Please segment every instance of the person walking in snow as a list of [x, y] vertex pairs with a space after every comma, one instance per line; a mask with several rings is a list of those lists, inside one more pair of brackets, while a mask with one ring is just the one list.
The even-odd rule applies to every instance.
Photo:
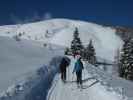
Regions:
[[64, 83], [66, 80], [66, 70], [70, 63], [70, 59], [67, 57], [63, 57], [61, 61], [60, 66], [61, 78]]
[[82, 86], [82, 70], [84, 69], [83, 64], [81, 60], [81, 56], [79, 56], [76, 62], [72, 73], [76, 72], [77, 80], [78, 87], [81, 86]]

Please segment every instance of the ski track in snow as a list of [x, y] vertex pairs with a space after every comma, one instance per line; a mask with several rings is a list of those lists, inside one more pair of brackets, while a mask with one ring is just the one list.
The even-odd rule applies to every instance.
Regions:
[[[53, 84], [50, 90], [49, 91], [47, 98], [47, 100], [100, 100], [98, 99], [103, 100], [122, 100], [121, 97], [116, 94], [117, 93], [107, 91], [100, 83], [97, 83], [88, 88], [84, 89], [81, 89], [77, 88], [77, 84], [75, 82], [71, 83], [66, 83], [64, 84], [60, 78], [60, 74], [58, 74], [57, 76], [56, 74], [55, 80], [54, 78]], [[68, 74], [67, 72], [67, 81], [72, 81], [70, 80], [74, 81], [76, 79], [75, 74], [73, 78], [72, 71], [74, 65], [74, 61], [75, 63], [74, 59], [72, 59], [72, 63], [71, 64], [67, 70]], [[95, 83], [95, 79], [91, 79], [87, 81], [88, 82], [83, 83], [83, 88], [84, 86], [88, 86], [91, 85], [94, 81]], [[83, 72], [83, 79], [85, 79], [89, 77], [93, 77], [89, 75], [86, 69], [84, 69]]]

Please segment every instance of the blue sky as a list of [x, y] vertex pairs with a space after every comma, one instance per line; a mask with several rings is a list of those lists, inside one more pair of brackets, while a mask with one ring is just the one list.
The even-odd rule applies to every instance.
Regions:
[[133, 0], [0, 0], [0, 25], [7, 24], [14, 24], [18, 22], [24, 22], [41, 20], [47, 18], [45, 17], [56, 18], [63, 18], [76, 19], [83, 20], [91, 22], [94, 22], [99, 24], [116, 25], [129, 26], [133, 26]]

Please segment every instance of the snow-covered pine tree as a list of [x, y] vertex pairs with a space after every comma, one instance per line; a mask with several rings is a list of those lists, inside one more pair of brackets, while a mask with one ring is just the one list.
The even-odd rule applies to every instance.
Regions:
[[77, 53], [81, 54], [83, 50], [83, 46], [81, 41], [79, 37], [79, 32], [77, 27], [76, 27], [73, 35], [73, 39], [71, 43], [71, 50], [73, 55], [77, 54]]
[[66, 55], [68, 55], [69, 51], [69, 49], [70, 48], [66, 47], [64, 53]]
[[91, 39], [87, 47], [86, 48], [85, 52], [87, 53], [85, 53], [86, 55], [85, 57], [89, 63], [94, 64], [96, 63], [96, 56], [95, 49], [93, 45], [92, 41]]
[[129, 39], [125, 41], [123, 47], [121, 54], [120, 65], [120, 67], [119, 70], [120, 68], [119, 73], [120, 77], [122, 77], [126, 79], [133, 80], [133, 39]]
[[17, 41], [21, 41], [21, 34], [17, 34], [12, 37]]
[[125, 68], [127, 64], [128, 58], [127, 54], [128, 55], [127, 45], [129, 41], [125, 41], [122, 49], [120, 53], [121, 55], [120, 59], [119, 72], [119, 76], [124, 78], [125, 76]]
[[83, 60], [87, 61], [86, 51], [87, 53], [87, 51], [85, 47], [84, 47], [81, 55], [83, 59]]
[[49, 31], [47, 29], [46, 32], [45, 37], [48, 38], [49, 38]]

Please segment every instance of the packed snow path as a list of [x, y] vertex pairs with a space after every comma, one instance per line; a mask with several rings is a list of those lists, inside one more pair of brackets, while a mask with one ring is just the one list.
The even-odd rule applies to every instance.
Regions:
[[77, 88], [77, 86], [76, 82], [72, 82], [70, 81], [75, 81], [76, 79], [75, 74], [73, 77], [72, 71], [74, 64], [75, 60], [73, 58], [71, 61], [71, 64], [67, 70], [67, 83], [64, 84], [60, 78], [60, 74], [56, 75], [55, 80], [54, 78], [53, 84], [50, 90], [49, 91], [47, 98], [47, 100], [122, 100], [121, 97], [116, 94], [117, 93], [107, 91], [104, 86], [102, 86], [99, 82], [95, 84], [90, 87], [89, 86], [96, 81], [96, 80], [92, 78], [93, 79], [91, 79], [92, 76], [87, 72], [86, 67], [84, 70], [82, 76], [83, 74], [83, 80], [89, 78], [90, 76], [90, 79], [87, 81], [83, 83], [83, 88], [84, 88], [86, 89], [81, 89]]

